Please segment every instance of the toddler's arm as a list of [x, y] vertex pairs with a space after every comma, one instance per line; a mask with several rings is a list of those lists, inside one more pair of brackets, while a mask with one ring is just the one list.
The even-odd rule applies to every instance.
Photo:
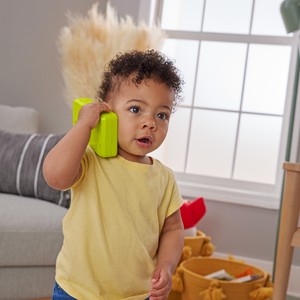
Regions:
[[184, 243], [184, 238], [183, 227], [180, 212], [178, 209], [177, 211], [167, 218], [166, 219], [162, 231], [160, 239], [160, 243], [158, 253], [157, 265], [152, 275], [150, 294], [150, 300], [164, 300], [168, 299], [169, 292], [171, 291], [172, 283], [172, 275], [174, 272], [181, 256]]
[[91, 130], [97, 125], [101, 111], [110, 111], [110, 107], [105, 103], [94, 102], [83, 106], [79, 113], [79, 117], [78, 121], [55, 146], [51, 150], [46, 157], [43, 164], [43, 174], [46, 181], [53, 188], [62, 190], [68, 188], [79, 179], [81, 172], [80, 162], [89, 141]]

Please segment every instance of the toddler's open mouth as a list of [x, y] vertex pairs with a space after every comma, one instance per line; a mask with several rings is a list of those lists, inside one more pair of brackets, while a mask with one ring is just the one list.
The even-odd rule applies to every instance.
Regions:
[[141, 137], [143, 138], [138, 138], [137, 141], [138, 145], [139, 145], [143, 147], [148, 147], [152, 145], [152, 139], [149, 137]]
[[149, 139], [147, 138], [140, 138], [142, 139], [138, 139], [138, 141], [144, 143], [148, 144], [151, 143]]

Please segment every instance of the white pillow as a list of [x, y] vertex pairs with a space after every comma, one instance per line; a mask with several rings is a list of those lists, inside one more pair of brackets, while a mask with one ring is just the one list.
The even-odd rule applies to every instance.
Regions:
[[14, 133], [36, 133], [38, 130], [39, 115], [38, 111], [33, 108], [17, 106], [16, 107], [5, 105], [0, 104], [0, 129], [3, 130]]

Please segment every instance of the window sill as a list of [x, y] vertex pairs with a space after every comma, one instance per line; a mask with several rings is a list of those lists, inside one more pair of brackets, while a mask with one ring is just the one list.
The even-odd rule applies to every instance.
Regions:
[[188, 198], [193, 199], [199, 197], [213, 201], [228, 203], [247, 206], [258, 207], [267, 209], [278, 210], [280, 205], [280, 193], [276, 193], [268, 191], [256, 191], [243, 189], [223, 187], [221, 186], [215, 186], [190, 182], [188, 182], [181, 180], [177, 180], [179, 187], [180, 191], [184, 198]]

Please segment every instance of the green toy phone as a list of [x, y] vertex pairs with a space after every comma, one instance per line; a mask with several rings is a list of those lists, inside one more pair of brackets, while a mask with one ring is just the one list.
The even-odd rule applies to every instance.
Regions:
[[[117, 139], [118, 135], [117, 133], [118, 119], [116, 114], [112, 112], [102, 112], [98, 123], [96, 127], [92, 129], [89, 144], [98, 155], [104, 158], [117, 156], [117, 151], [118, 143]], [[73, 101], [73, 126], [77, 122], [78, 118], [79, 112], [82, 106], [89, 103], [94, 102], [91, 98], [78, 98]]]

